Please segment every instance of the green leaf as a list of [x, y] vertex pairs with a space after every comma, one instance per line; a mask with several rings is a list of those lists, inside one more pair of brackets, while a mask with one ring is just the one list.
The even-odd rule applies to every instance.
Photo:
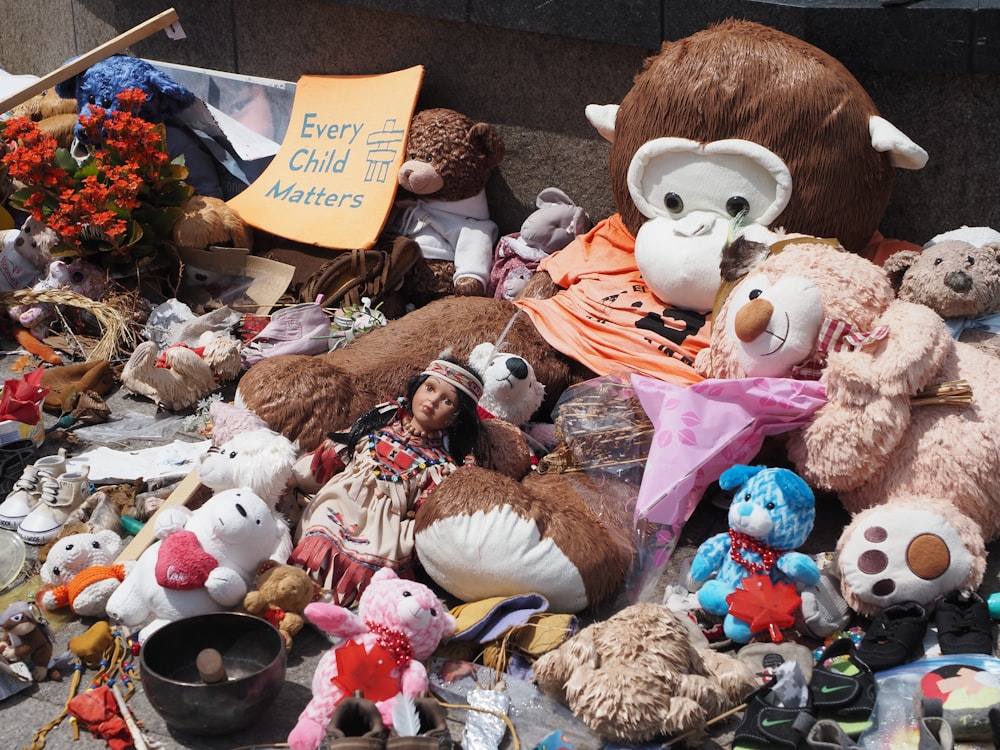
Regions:
[[54, 161], [56, 166], [65, 170], [70, 174], [75, 173], [80, 165], [67, 149], [63, 148], [58, 148], [55, 153]]

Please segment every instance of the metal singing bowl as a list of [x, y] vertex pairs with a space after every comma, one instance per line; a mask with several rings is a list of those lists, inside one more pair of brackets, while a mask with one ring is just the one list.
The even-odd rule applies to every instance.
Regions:
[[[280, 632], [267, 621], [249, 614], [234, 612], [220, 612], [181, 619], [161, 627], [146, 639], [140, 653], [140, 675], [144, 691], [150, 703], [170, 727], [196, 735], [221, 735], [239, 730], [259, 719], [267, 706], [276, 698], [284, 681], [286, 664], [286, 652]], [[207, 683], [201, 679], [196, 663], [198, 655], [206, 649], [215, 649], [222, 657], [227, 678], [219, 682]]]

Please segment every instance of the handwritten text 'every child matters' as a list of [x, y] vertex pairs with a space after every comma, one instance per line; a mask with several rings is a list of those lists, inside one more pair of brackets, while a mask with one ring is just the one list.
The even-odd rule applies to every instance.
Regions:
[[[364, 128], [364, 123], [326, 123], [318, 121], [316, 113], [305, 113], [298, 136], [302, 141], [314, 141], [318, 144], [312, 148], [304, 146], [295, 150], [289, 159], [287, 167], [292, 172], [302, 176], [302, 181], [306, 183], [311, 175], [336, 174], [345, 172], [351, 153], [351, 147]], [[266, 193], [267, 197], [295, 204], [334, 208], [361, 208], [365, 197], [363, 193], [331, 193], [322, 185], [310, 185], [306, 188], [300, 187], [298, 180], [284, 186], [279, 179]]]

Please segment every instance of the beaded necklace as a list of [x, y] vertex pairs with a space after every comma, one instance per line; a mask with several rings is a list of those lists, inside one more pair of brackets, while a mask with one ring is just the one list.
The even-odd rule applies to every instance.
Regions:
[[[774, 566], [781, 551], [744, 533], [729, 529], [729, 534], [731, 541], [730, 557], [734, 561], [756, 574], [769, 573]], [[742, 556], [741, 550], [755, 553], [761, 557], [761, 563], [748, 560]]]
[[371, 632], [375, 634], [378, 643], [392, 658], [395, 663], [402, 668], [407, 667], [413, 657], [413, 648], [407, 636], [401, 631], [389, 627], [380, 623], [370, 621], [366, 621], [366, 625]]
[[396, 423], [368, 435], [368, 450], [374, 464], [374, 474], [380, 480], [398, 483], [418, 475], [429, 467], [452, 462], [451, 456], [447, 453], [442, 439], [428, 436], [417, 439], [403, 433], [401, 423]]

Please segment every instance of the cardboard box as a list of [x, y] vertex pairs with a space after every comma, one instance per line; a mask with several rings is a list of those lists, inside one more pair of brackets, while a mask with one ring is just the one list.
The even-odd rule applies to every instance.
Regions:
[[252, 255], [246, 248], [229, 248], [213, 246], [207, 250], [180, 249], [179, 254], [185, 266], [179, 297], [194, 309], [200, 303], [221, 302], [242, 313], [252, 313], [258, 315], [268, 315], [293, 278], [295, 268], [288, 264]]
[[[31, 425], [11, 420], [4, 420], [0, 421], [0, 445], [4, 445], [22, 439], [28, 439], [33, 441], [36, 445], [41, 446], [45, 438], [44, 419], [40, 417], [37, 424]], [[39, 414], [41, 415], [41, 405], [39, 405]]]

